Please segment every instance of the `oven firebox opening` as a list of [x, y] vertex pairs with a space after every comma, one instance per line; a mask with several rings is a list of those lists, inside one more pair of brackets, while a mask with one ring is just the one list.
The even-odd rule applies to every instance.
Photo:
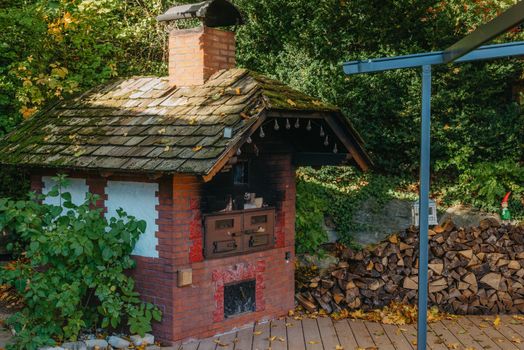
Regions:
[[256, 280], [249, 280], [227, 285], [224, 286], [224, 317], [226, 318], [245, 313], [256, 311]]

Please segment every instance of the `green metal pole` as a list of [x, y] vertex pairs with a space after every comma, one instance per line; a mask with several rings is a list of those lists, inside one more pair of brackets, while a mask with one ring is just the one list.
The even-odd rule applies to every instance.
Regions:
[[427, 310], [428, 288], [428, 232], [429, 226], [428, 222], [429, 206], [430, 159], [430, 130], [431, 108], [431, 65], [424, 65], [422, 68], [422, 111], [421, 134], [420, 177], [419, 212], [419, 259], [418, 294], [418, 315], [417, 350], [426, 350], [427, 332]]

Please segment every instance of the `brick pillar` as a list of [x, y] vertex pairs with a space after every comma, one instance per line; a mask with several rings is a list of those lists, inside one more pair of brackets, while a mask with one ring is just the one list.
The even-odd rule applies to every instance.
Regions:
[[203, 238], [200, 207], [200, 202], [201, 180], [195, 176], [187, 176], [182, 175], [173, 177], [173, 207], [174, 211], [173, 216], [173, 236], [177, 243], [174, 247], [174, 252], [175, 264], [178, 266], [196, 262], [203, 261]]
[[190, 29], [178, 30], [176, 29], [171, 31], [169, 37], [169, 80], [171, 85], [182, 86], [202, 85], [212, 74], [221, 69], [227, 69], [234, 68], [236, 64], [235, 55], [235, 33], [204, 26]]
[[267, 174], [266, 180], [269, 187], [281, 192], [285, 195], [282, 200], [278, 205], [276, 221], [277, 220], [275, 236], [276, 236], [276, 248], [287, 247], [293, 248], [295, 239], [294, 235], [295, 231], [295, 200], [296, 196], [295, 173], [295, 168], [292, 163], [292, 156], [289, 154], [273, 154], [267, 156], [266, 165], [272, 171]]

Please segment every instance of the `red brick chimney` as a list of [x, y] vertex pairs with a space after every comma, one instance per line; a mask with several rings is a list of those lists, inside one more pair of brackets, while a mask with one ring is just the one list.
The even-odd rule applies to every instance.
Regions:
[[244, 23], [240, 12], [229, 0], [206, 0], [198, 3], [181, 5], [170, 8], [163, 14], [157, 17], [158, 21], [165, 22], [178, 21], [196, 18], [200, 20], [201, 26], [190, 29], [174, 29], [169, 32], [169, 80], [172, 85], [182, 86], [202, 85], [214, 73], [221, 69], [235, 68], [235, 33], [218, 29], [216, 27], [234, 26]]
[[186, 29], [173, 29], [169, 35], [169, 81], [171, 85], [180, 86], [190, 86], [203, 84], [212, 74], [221, 69], [227, 69], [234, 68], [236, 63], [235, 56], [235, 33], [205, 26], [205, 25], [196, 28]]

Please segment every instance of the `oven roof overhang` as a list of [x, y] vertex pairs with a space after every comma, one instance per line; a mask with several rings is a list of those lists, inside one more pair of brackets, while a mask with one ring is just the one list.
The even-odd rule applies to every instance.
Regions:
[[[230, 69], [217, 72], [204, 85], [189, 87], [170, 87], [167, 78], [149, 77], [137, 77], [119, 80], [92, 89], [74, 98], [56, 103], [31, 118], [0, 140], [0, 164], [11, 164], [36, 168], [44, 168], [144, 173], [182, 173], [200, 175], [206, 180], [211, 179], [259, 127], [270, 118], [320, 118], [326, 123], [360, 168], [366, 171], [373, 163], [365, 151], [362, 139], [349, 121], [338, 108], [295, 90], [282, 83], [245, 69]], [[223, 137], [225, 128], [231, 128], [232, 138]]]

